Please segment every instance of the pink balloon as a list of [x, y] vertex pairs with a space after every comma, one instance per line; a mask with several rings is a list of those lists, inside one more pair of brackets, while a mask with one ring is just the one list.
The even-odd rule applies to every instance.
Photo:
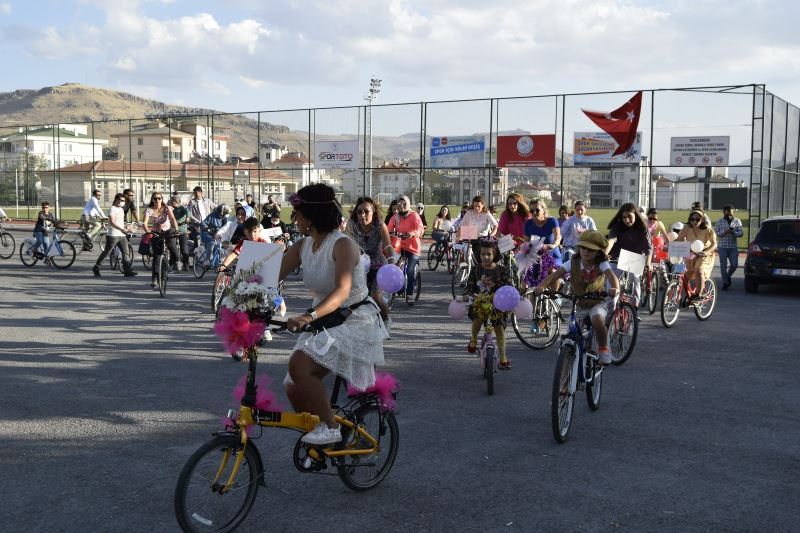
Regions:
[[448, 312], [450, 317], [457, 319], [461, 319], [467, 315], [468, 308], [464, 303], [453, 300], [449, 305]]
[[519, 303], [514, 309], [513, 311], [516, 317], [520, 319], [525, 319], [531, 317], [533, 309], [533, 306], [531, 302], [528, 298], [522, 298]]
[[401, 290], [404, 285], [405, 281], [403, 273], [401, 269], [395, 265], [390, 264], [386, 264], [379, 269], [376, 276], [378, 287], [382, 290], [389, 293], [393, 293]]
[[512, 311], [519, 303], [520, 299], [520, 295], [516, 288], [510, 285], [506, 285], [499, 288], [495, 293], [493, 300], [494, 307], [498, 310], [504, 312]]

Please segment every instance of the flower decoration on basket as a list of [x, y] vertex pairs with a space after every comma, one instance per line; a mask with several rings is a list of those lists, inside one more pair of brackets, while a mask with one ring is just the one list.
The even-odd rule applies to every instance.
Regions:
[[267, 321], [284, 302], [277, 288], [265, 287], [262, 278], [258, 272], [267, 259], [253, 263], [250, 268], [239, 271], [234, 274], [229, 285], [225, 290], [220, 306], [220, 312], [214, 330], [226, 350], [232, 354], [242, 350], [246, 354], [248, 349], [253, 348], [265, 334]]

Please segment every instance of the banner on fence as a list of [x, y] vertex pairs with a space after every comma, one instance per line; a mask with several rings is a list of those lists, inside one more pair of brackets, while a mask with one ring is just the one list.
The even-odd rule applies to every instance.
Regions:
[[356, 139], [346, 141], [315, 141], [315, 166], [319, 169], [359, 169], [359, 143]]
[[641, 160], [641, 132], [637, 132], [635, 140], [630, 149], [623, 153], [615, 156], [613, 154], [619, 145], [610, 134], [603, 132], [575, 132], [574, 137], [574, 166], [593, 166], [624, 165], [638, 165]]
[[485, 167], [485, 136], [475, 136], [441, 137], [432, 137], [429, 154], [430, 159], [428, 168], [450, 168]]
[[694, 137], [671, 137], [670, 164], [674, 166], [723, 166], [728, 165], [729, 158], [730, 136], [718, 136]]
[[497, 167], [555, 167], [556, 137], [553, 133], [543, 135], [509, 135], [497, 137]]

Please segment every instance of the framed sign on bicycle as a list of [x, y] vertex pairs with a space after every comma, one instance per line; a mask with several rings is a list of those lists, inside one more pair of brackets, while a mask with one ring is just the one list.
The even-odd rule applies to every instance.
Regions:
[[240, 254], [236, 269], [237, 273], [250, 268], [258, 262], [263, 262], [258, 272], [262, 279], [262, 284], [268, 287], [278, 287], [280, 270], [283, 254], [283, 245], [274, 243], [269, 243], [250, 241], [244, 241]]

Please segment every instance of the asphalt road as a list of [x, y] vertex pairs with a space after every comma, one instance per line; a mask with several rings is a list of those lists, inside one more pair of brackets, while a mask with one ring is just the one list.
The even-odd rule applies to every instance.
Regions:
[[[399, 399], [400, 448], [395, 466], [381, 486], [365, 493], [350, 492], [336, 476], [300, 474], [290, 462], [296, 433], [267, 430], [258, 444], [268, 474], [242, 531], [708, 531], [797, 531], [800, 466], [799, 396], [795, 390], [800, 290], [766, 286], [756, 295], [744, 294], [740, 276], [731, 291], [720, 293], [716, 311], [707, 323], [683, 313], [674, 329], [663, 329], [657, 315], [643, 317], [636, 350], [627, 364], [606, 372], [600, 410], [591, 413], [582, 394], [578, 396], [569, 442], [557, 445], [550, 430], [549, 400], [557, 347], [538, 352], [525, 349], [508, 330], [513, 370], [497, 374], [495, 396], [487, 396], [476, 358], [465, 351], [469, 324], [448, 319], [449, 276], [423, 271], [424, 291], [417, 307], [395, 306], [393, 337], [386, 345], [386, 366], [403, 384]], [[0, 261], [0, 401], [0, 529], [7, 531], [177, 531], [172, 505], [177, 474], [191, 453], [221, 427], [221, 417], [234, 404], [230, 392], [246, 368], [223, 353], [211, 329], [210, 299], [211, 277], [172, 276], [166, 300], [150, 289], [146, 273], [130, 280], [104, 269], [102, 279], [91, 277], [93, 254], [81, 254], [73, 267], [63, 272], [40, 265], [25, 269], [17, 257]], [[259, 369], [281, 383], [292, 340], [279, 337], [260, 359]], [[296, 280], [288, 284], [289, 309], [302, 310], [309, 303]]]

